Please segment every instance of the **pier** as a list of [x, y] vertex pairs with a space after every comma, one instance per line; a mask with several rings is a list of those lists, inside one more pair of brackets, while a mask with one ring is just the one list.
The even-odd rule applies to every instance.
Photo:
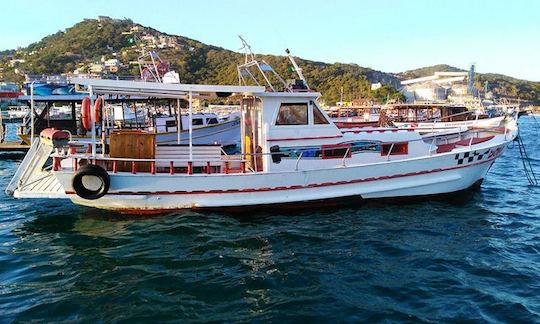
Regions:
[[4, 142], [0, 143], [0, 153], [7, 152], [19, 152], [24, 153], [28, 151], [30, 147], [30, 146], [19, 141], [10, 141], [8, 142]]

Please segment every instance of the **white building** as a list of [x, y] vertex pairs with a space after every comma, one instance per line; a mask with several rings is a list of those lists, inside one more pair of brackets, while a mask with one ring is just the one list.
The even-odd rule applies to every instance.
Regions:
[[109, 59], [105, 61], [104, 64], [105, 69], [109, 71], [110, 72], [114, 73], [118, 72], [118, 71], [121, 66], [121, 62], [117, 59]]
[[23, 59], [11, 59], [9, 63], [10, 67], [13, 67], [18, 64], [23, 63], [26, 61]]
[[371, 90], [374, 91], [381, 88], [382, 86], [381, 82], [376, 82], [378, 83], [372, 83], [371, 86]]
[[90, 73], [102, 73], [104, 69], [104, 66], [102, 64], [96, 63], [92, 63], [89, 67], [89, 69], [88, 69]]
[[449, 95], [467, 95], [467, 87], [463, 85], [468, 75], [468, 72], [436, 72], [431, 76], [401, 81], [401, 85], [403, 85], [401, 92], [405, 95], [407, 102], [425, 101], [434, 102], [439, 102], [447, 100]]

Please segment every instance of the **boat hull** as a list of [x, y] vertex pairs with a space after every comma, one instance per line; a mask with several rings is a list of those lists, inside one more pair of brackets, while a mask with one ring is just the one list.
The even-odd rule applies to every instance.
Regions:
[[[313, 202], [349, 197], [357, 200], [404, 197], [409, 197], [444, 194], [461, 191], [470, 187], [484, 178], [495, 159], [504, 152], [504, 143], [490, 147], [477, 148], [470, 152], [465, 150], [435, 156], [355, 166], [339, 167], [321, 170], [297, 171], [272, 173], [218, 174], [171, 175], [165, 174], [140, 174], [120, 173], [111, 175], [111, 186], [108, 194], [98, 200], [88, 200], [78, 197], [71, 187], [71, 172], [56, 173], [68, 196], [75, 204], [127, 213], [159, 213], [182, 209], [233, 208]], [[474, 157], [471, 161], [465, 156], [467, 152]]]

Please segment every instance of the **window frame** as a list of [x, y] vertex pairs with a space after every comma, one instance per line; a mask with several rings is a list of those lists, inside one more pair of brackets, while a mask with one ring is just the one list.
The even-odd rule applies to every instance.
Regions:
[[[381, 156], [386, 156], [391, 155], [389, 156], [398, 155], [407, 155], [409, 150], [408, 151], [408, 146], [409, 142], [388, 142], [386, 143], [381, 143], [380, 146], [381, 147], [380, 152]], [[389, 151], [392, 146], [393, 144], [394, 146], [391, 151]], [[400, 147], [400, 150], [396, 149], [396, 146]], [[385, 152], [385, 148], [388, 148], [388, 151]]]
[[[335, 144], [321, 145], [321, 158], [324, 159], [343, 159], [344, 157], [349, 158], [352, 156], [352, 148], [351, 150], [352, 145], [349, 143], [345, 143], [343, 144]], [[347, 153], [346, 157], [345, 154], [339, 155], [329, 155], [328, 156], [327, 151], [334, 150], [337, 149], [345, 149]]]
[[[274, 122], [274, 126], [278, 126], [280, 127], [287, 126], [291, 127], [291, 126], [295, 127], [296, 126], [306, 126], [310, 125], [310, 106], [308, 102], [281, 102], [279, 105]], [[280, 116], [281, 108], [284, 106], [300, 106], [300, 105], [304, 106], [305, 104], [306, 112], [306, 123], [296, 124], [282, 124], [278, 123], [278, 121]]]
[[[315, 102], [311, 101], [310, 102], [310, 125], [317, 126], [330, 125], [331, 123], [323, 111]], [[321, 115], [321, 117], [327, 122], [323, 123], [315, 123], [315, 110], [318, 110]]]
[[[191, 123], [192, 121], [192, 126], [204, 126], [204, 118], [192, 118]], [[197, 121], [196, 120], [201, 122], [196, 124], [193, 122]]]

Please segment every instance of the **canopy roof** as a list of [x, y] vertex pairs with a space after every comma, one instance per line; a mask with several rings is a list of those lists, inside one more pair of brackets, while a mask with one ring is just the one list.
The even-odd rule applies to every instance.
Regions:
[[167, 84], [150, 82], [117, 80], [91, 79], [87, 78], [73, 78], [69, 81], [74, 84], [92, 88], [93, 94], [106, 94], [131, 95], [170, 98], [186, 98], [191, 91], [193, 96], [206, 98], [219, 97], [226, 97], [235, 94], [243, 94], [248, 95], [261, 93], [265, 93], [265, 88], [261, 86], [241, 86], [219, 85], [178, 84]]

